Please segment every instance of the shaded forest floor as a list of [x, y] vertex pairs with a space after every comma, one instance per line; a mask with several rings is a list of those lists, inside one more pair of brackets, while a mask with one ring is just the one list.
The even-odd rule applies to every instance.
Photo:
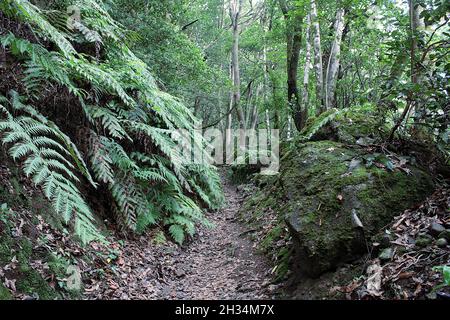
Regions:
[[[86, 247], [82, 246], [46, 216], [47, 208], [39, 190], [19, 175], [13, 166], [0, 165], [0, 200], [7, 202], [12, 211], [3, 211], [0, 221], [0, 299], [274, 299], [278, 298], [313, 299], [325, 297], [343, 299], [362, 299], [371, 297], [364, 288], [372, 277], [364, 277], [367, 265], [379, 265], [378, 259], [368, 261], [366, 256], [352, 265], [341, 267], [337, 272], [326, 274], [319, 279], [306, 280], [290, 289], [286, 282], [278, 283], [274, 281], [273, 266], [269, 259], [258, 251], [258, 243], [250, 239], [252, 232], [247, 225], [239, 220], [238, 213], [246, 194], [223, 177], [223, 181], [226, 203], [221, 211], [206, 213], [214, 228], [200, 227], [197, 234], [182, 246], [166, 241], [159, 227], [135, 239], [124, 240], [111, 234], [108, 238], [109, 244], [93, 243]], [[384, 272], [378, 277], [377, 294], [396, 299], [421, 298], [442, 282], [442, 275], [431, 270], [433, 266], [446, 264], [449, 260], [449, 250], [436, 245], [431, 238], [426, 246], [420, 247], [402, 243], [417, 234], [428, 234], [433, 221], [437, 221], [443, 226], [449, 227], [448, 207], [450, 203], [450, 193], [445, 189], [435, 193], [420, 206], [398, 216], [390, 230], [397, 239], [388, 245], [394, 249], [394, 259], [376, 270]], [[70, 277], [66, 270], [73, 265], [79, 270], [82, 282], [81, 290], [69, 291]], [[407, 253], [399, 254], [402, 246], [412, 247]], [[443, 290], [440, 295], [447, 295], [448, 291]]]
[[267, 258], [258, 252], [255, 244], [246, 235], [247, 231], [242, 223], [238, 221], [237, 214], [243, 199], [225, 177], [223, 178], [226, 203], [223, 209], [207, 214], [208, 219], [214, 224], [214, 228], [200, 227], [195, 237], [183, 246], [178, 246], [168, 243], [155, 246], [146, 239], [128, 242], [122, 249], [118, 261], [118, 277], [111, 278], [106, 284], [94, 281], [92, 286], [85, 291], [89, 298], [160, 299], [268, 299], [273, 298], [273, 289], [270, 264]]
[[[0, 299], [185, 299], [267, 299], [274, 298], [277, 286], [272, 284], [271, 264], [268, 258], [258, 252], [256, 243], [249, 239], [247, 229], [236, 217], [244, 197], [224, 178], [225, 205], [220, 211], [207, 213], [208, 219], [214, 224], [213, 228], [201, 226], [194, 237], [181, 246], [166, 240], [159, 227], [135, 239], [123, 240], [113, 234], [107, 237], [108, 244], [94, 242], [84, 248], [59, 225], [48, 219], [44, 200], [36, 201], [42, 198], [41, 191], [17, 174], [17, 169], [9, 170], [7, 166], [0, 166], [0, 189], [2, 193], [2, 201], [8, 203], [8, 220], [0, 219]], [[73, 275], [67, 273], [71, 266], [78, 270], [82, 283], [81, 290], [69, 290]]]
[[237, 219], [237, 212], [240, 207], [241, 197], [237, 194], [235, 189], [224, 179], [224, 189], [227, 203], [223, 209], [215, 213], [210, 213], [208, 217], [214, 224], [214, 228], [202, 228], [195, 240], [185, 247], [180, 248], [167, 257], [166, 266], [174, 268], [176, 277], [168, 280], [161, 293], [160, 297], [169, 298], [196, 299], [266, 299], [271, 297], [267, 289], [271, 281], [269, 264], [265, 257], [258, 253], [253, 242], [245, 236], [246, 231], [244, 226]]

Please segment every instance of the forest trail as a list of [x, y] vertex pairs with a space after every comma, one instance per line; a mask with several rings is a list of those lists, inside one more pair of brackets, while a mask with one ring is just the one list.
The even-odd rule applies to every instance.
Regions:
[[222, 209], [215, 212], [206, 213], [207, 218], [214, 224], [213, 229], [200, 225], [194, 238], [180, 246], [172, 242], [156, 245], [150, 237], [144, 235], [139, 239], [127, 241], [120, 250], [119, 256], [115, 263], [115, 267], [110, 269], [106, 278], [94, 280], [87, 287], [85, 293], [87, 299], [168, 299], [172, 300], [185, 299], [231, 300], [268, 299], [275, 298], [277, 286], [272, 285], [271, 262], [262, 254], [258, 252], [256, 245], [247, 235], [248, 230], [238, 218], [238, 212], [243, 200], [243, 195], [238, 194], [235, 188], [222, 173], [222, 182], [226, 200]]
[[164, 265], [175, 270], [175, 276], [165, 280], [166, 284], [162, 286], [159, 299], [270, 299], [270, 294], [268, 288], [271, 282], [270, 265], [267, 259], [257, 251], [253, 242], [245, 235], [246, 229], [239, 221], [237, 215], [243, 198], [236, 192], [236, 188], [231, 185], [225, 177], [223, 181], [226, 202], [223, 208], [217, 212], [208, 213], [207, 218], [215, 224], [214, 228], [201, 227], [195, 239], [185, 246], [180, 247], [167, 257]]

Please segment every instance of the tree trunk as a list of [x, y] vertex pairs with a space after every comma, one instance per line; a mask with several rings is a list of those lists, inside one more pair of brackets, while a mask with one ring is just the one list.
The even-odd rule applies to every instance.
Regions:
[[316, 98], [317, 102], [316, 107], [316, 113], [317, 115], [325, 111], [324, 93], [323, 66], [322, 53], [321, 42], [320, 25], [318, 19], [316, 0], [311, 0], [311, 18], [313, 26], [314, 38], [314, 67], [316, 79]]
[[259, 84], [257, 89], [252, 110], [251, 119], [251, 129], [254, 130], [257, 128], [258, 120], [259, 116], [258, 111], [258, 105], [259, 99], [263, 90], [264, 85], [263, 84]]
[[327, 73], [325, 91], [326, 109], [332, 109], [335, 105], [335, 99], [337, 80], [338, 72], [339, 72], [342, 37], [344, 29], [344, 18], [345, 10], [342, 8], [338, 8], [336, 15], [336, 19], [334, 28], [335, 30], [335, 36], [331, 50], [327, 69]]
[[[409, 8], [410, 30], [410, 71], [411, 83], [414, 85], [420, 83], [420, 71], [418, 63], [416, 57], [418, 49], [418, 38], [417, 33], [419, 28], [424, 27], [420, 17], [420, 12], [421, 8], [420, 5], [416, 5], [416, 0], [408, 0]], [[401, 115], [392, 129], [389, 137], [387, 142], [392, 142], [395, 133], [397, 129], [401, 127], [405, 120], [406, 124], [410, 115], [415, 113], [417, 109], [417, 102], [414, 91], [410, 90], [408, 94], [406, 106]]]
[[237, 115], [239, 123], [241, 129], [245, 129], [245, 120], [243, 110], [240, 104], [241, 97], [240, 88], [240, 76], [239, 53], [239, 35], [240, 37], [239, 23], [240, 13], [242, 5], [242, 0], [231, 0], [230, 5], [229, 11], [232, 24], [233, 34], [233, 41], [231, 55], [231, 62], [233, 77], [233, 99], [232, 97], [233, 108], [237, 111]]
[[[228, 110], [228, 114], [226, 118], [226, 129], [225, 140], [227, 165], [229, 163], [233, 157], [234, 151], [231, 147], [234, 144], [232, 140], [233, 139], [232, 132], [232, 114], [231, 110], [233, 109], [233, 91], [230, 91], [230, 100]], [[230, 70], [229, 68], [230, 76], [230, 77], [233, 82], [233, 76], [232, 67], [230, 64]]]
[[194, 108], [194, 115], [198, 118], [200, 118], [200, 109], [201, 103], [200, 105], [201, 99], [198, 95], [195, 99]]
[[308, 14], [306, 20], [307, 18], [306, 29], [306, 33], [305, 31], [306, 37], [305, 41], [306, 43], [305, 61], [304, 72], [303, 85], [302, 100], [302, 107], [304, 110], [308, 110], [309, 104], [309, 78], [311, 66], [311, 41], [310, 43], [311, 35], [310, 37], [311, 29], [311, 18], [310, 14]]
[[[418, 60], [419, 47], [418, 45], [419, 31], [424, 28], [424, 22], [420, 15], [423, 9], [420, 5], [417, 0], [409, 0], [410, 27], [411, 37], [410, 65], [411, 67], [411, 82], [414, 86], [422, 82], [422, 77], [421, 66]], [[420, 109], [420, 104], [416, 96], [416, 92], [412, 92], [411, 97], [411, 107], [409, 112], [407, 116], [407, 121], [411, 113], [412, 115], [416, 114]]]
[[290, 108], [292, 112], [296, 128], [300, 131], [304, 127], [306, 120], [306, 113], [302, 107], [297, 82], [298, 68], [301, 44], [302, 36], [302, 25], [303, 17], [297, 13], [293, 13], [293, 9], [289, 8], [285, 0], [278, 0], [279, 4], [284, 16], [286, 27], [287, 55], [287, 70], [288, 100]]

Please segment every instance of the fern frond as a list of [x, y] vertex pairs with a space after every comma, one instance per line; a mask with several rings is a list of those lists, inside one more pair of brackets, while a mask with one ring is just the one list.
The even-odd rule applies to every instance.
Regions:
[[180, 225], [176, 224], [172, 224], [169, 228], [169, 232], [172, 237], [178, 244], [182, 244], [184, 242], [185, 238], [185, 233], [184, 228]]
[[93, 106], [86, 106], [84, 109], [86, 113], [90, 118], [94, 119], [99, 120], [103, 130], [107, 131], [111, 137], [116, 138], [120, 140], [126, 137], [130, 140], [132, 140], [120, 123], [120, 120], [117, 114], [110, 110], [106, 108], [99, 107]]
[[[71, 153], [58, 141], [53, 139], [59, 138], [57, 129], [50, 127], [35, 119], [24, 116], [14, 118], [6, 108], [2, 106], [2, 110], [7, 116], [7, 120], [0, 120], [0, 133], [3, 133], [3, 143], [12, 144], [8, 152], [15, 160], [25, 158], [23, 169], [26, 175], [32, 178], [35, 184], [42, 186], [46, 197], [52, 204], [56, 212], [62, 216], [67, 223], [75, 216], [76, 232], [85, 243], [94, 238], [102, 238], [94, 226], [92, 213], [75, 185], [79, 180], [74, 171], [74, 166], [63, 156]], [[9, 103], [13, 109], [17, 101]], [[29, 105], [26, 109], [32, 109]]]

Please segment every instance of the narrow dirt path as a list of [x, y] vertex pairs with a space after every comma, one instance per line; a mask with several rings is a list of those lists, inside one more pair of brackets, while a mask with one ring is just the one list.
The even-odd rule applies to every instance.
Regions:
[[200, 227], [194, 238], [180, 247], [171, 242], [160, 245], [154, 244], [149, 236], [144, 235], [138, 239], [125, 241], [123, 246], [115, 246], [120, 249], [116, 260], [105, 269], [102, 277], [95, 276], [86, 284], [85, 295], [87, 299], [235, 299], [239, 300], [250, 299], [270, 299], [274, 293], [271, 293], [271, 281], [270, 264], [267, 258], [258, 252], [255, 243], [246, 236], [247, 229], [238, 219], [238, 214], [243, 198], [227, 180], [223, 179], [226, 202], [223, 209], [216, 212], [207, 213], [208, 219], [215, 224], [215, 228]]
[[208, 218], [216, 225], [214, 229], [201, 228], [196, 239], [184, 247], [178, 249], [166, 258], [165, 267], [174, 270], [175, 277], [171, 277], [161, 289], [159, 298], [168, 299], [269, 299], [270, 295], [267, 288], [270, 283], [270, 267], [267, 259], [258, 253], [254, 243], [245, 236], [246, 229], [237, 219], [237, 213], [243, 199], [228, 182], [224, 179], [224, 190], [226, 198], [225, 208], [217, 212], [208, 214]]

